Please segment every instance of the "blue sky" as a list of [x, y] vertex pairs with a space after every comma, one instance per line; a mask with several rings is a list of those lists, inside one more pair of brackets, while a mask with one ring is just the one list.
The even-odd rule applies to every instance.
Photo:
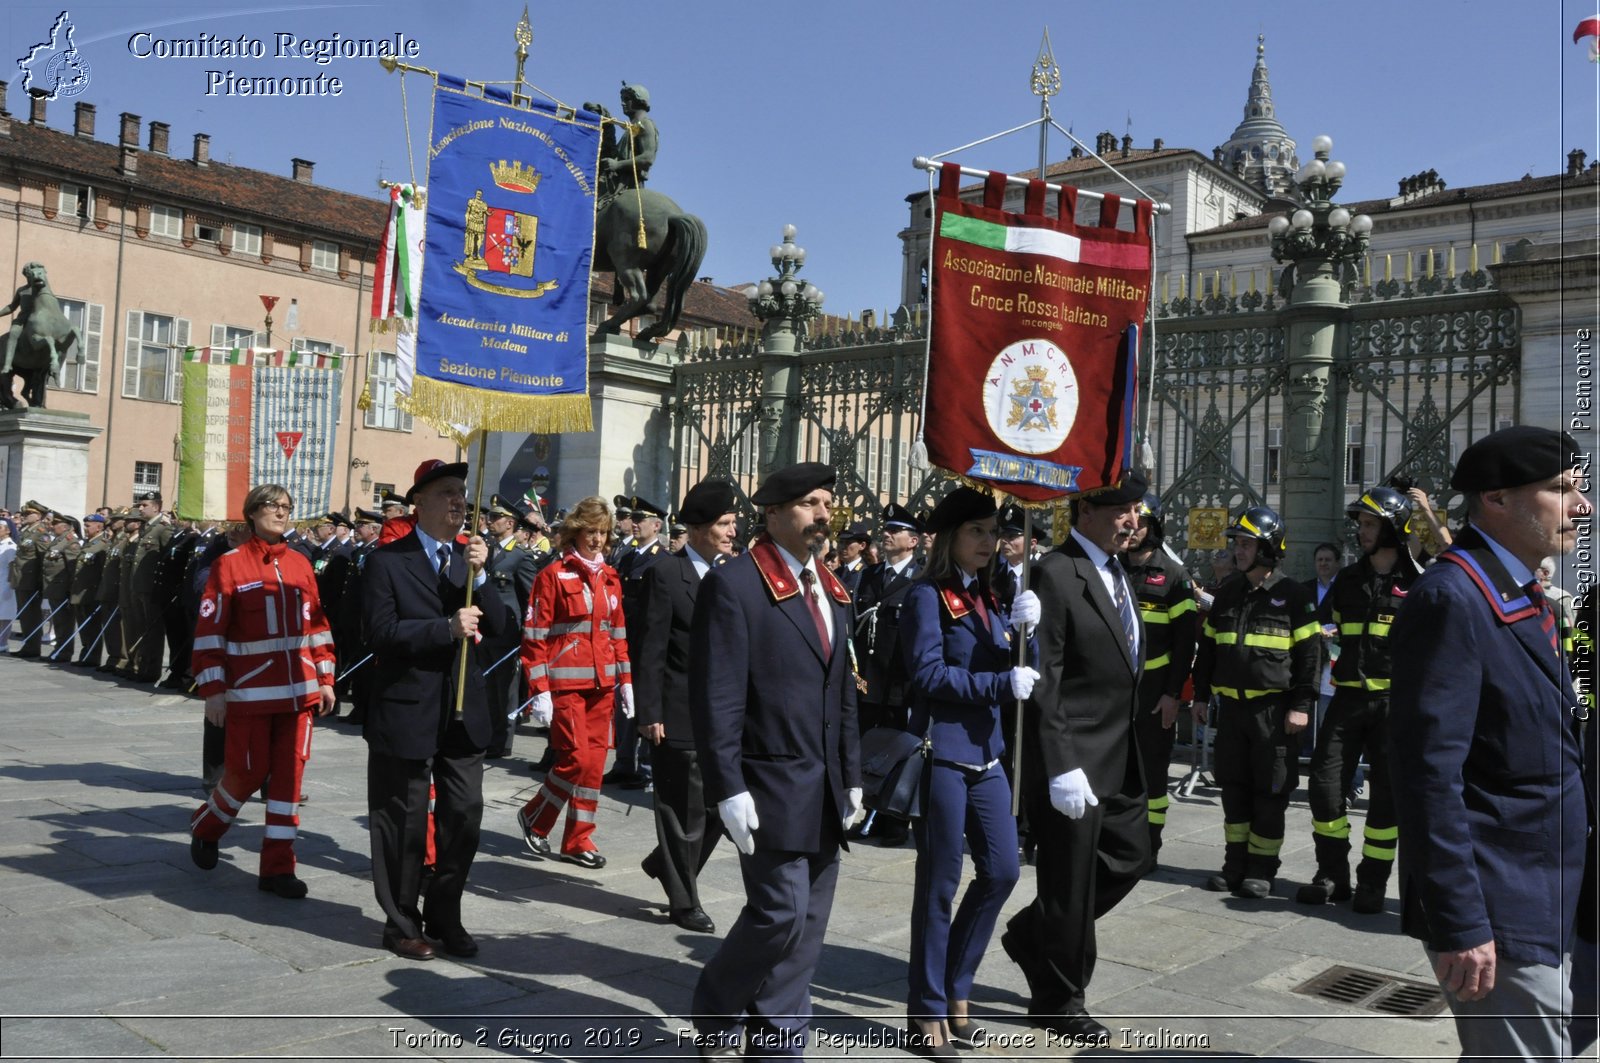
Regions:
[[[809, 4], [532, 1], [528, 80], [568, 102], [597, 99], [613, 108], [623, 79], [648, 87], [663, 144], [650, 184], [707, 220], [711, 244], [702, 273], [730, 285], [769, 273], [765, 251], [792, 222], [809, 253], [805, 275], [828, 293], [827, 309], [840, 314], [897, 303], [906, 195], [927, 186], [909, 162], [1027, 121], [1039, 113], [1027, 79], [1046, 24], [1065, 83], [1053, 106], [1057, 120], [1087, 142], [1106, 128], [1148, 147], [1153, 138], [1209, 153], [1241, 119], [1258, 33], [1264, 33], [1278, 115], [1305, 154], [1312, 136], [1327, 132], [1350, 172], [1342, 199], [1393, 195], [1399, 178], [1432, 167], [1453, 187], [1558, 172], [1572, 146], [1597, 154], [1597, 66], [1570, 33], [1595, 7], [1593, 1], [1351, 0], [1331, 8], [1300, 4], [1147, 2], [1139, 5], [1025, 0], [976, 5], [948, 0], [814, 0]], [[313, 160], [316, 183], [372, 195], [380, 172], [393, 180], [410, 175], [399, 79], [370, 60], [339, 59], [325, 66], [273, 56], [276, 35], [416, 38], [423, 65], [475, 79], [509, 80], [521, 0], [391, 0], [387, 3], [211, 4], [81, 0], [68, 6], [91, 80], [81, 99], [96, 104], [99, 138], [114, 139], [122, 110], [171, 124], [173, 153], [186, 158], [195, 132], [210, 133], [212, 157], [288, 176], [291, 156]], [[14, 61], [46, 34], [63, 5], [8, 0], [0, 14], [0, 46], [13, 114], [27, 114]], [[325, 74], [343, 81], [343, 95], [296, 99], [207, 95], [207, 70], [233, 71], [242, 77]], [[247, 36], [265, 43], [265, 59], [137, 59], [128, 39], [141, 30], [161, 39]], [[1037, 137], [1030, 132], [958, 156], [968, 166], [1020, 170], [1036, 165]], [[423, 178], [429, 84], [407, 76], [417, 177]], [[51, 103], [50, 125], [70, 130], [72, 99]], [[1065, 157], [1068, 143], [1053, 133], [1051, 158]]]

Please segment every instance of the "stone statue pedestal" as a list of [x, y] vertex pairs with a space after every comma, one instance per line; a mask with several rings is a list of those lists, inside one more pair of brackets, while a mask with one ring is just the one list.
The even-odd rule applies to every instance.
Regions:
[[103, 431], [89, 422], [89, 414], [32, 408], [0, 412], [0, 504], [14, 511], [30, 498], [80, 519], [88, 510], [89, 456], [91, 441]]

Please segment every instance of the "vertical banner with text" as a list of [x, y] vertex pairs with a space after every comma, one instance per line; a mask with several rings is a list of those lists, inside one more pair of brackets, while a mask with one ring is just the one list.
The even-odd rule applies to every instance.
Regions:
[[414, 380], [407, 406], [426, 418], [490, 430], [549, 432], [590, 430], [592, 417], [588, 391], [587, 320], [594, 235], [596, 173], [601, 142], [599, 119], [584, 112], [573, 118], [544, 105], [514, 106], [492, 87], [482, 97], [465, 91], [461, 82], [442, 76], [435, 92]]
[[[341, 383], [338, 359], [296, 352], [220, 351], [215, 359], [210, 349], [188, 352], [183, 367], [182, 430], [180, 445], [177, 514], [193, 520], [241, 520], [244, 497], [257, 484], [276, 483], [288, 488], [299, 513], [326, 513], [331, 508], [336, 430]], [[307, 358], [311, 364], [292, 364]]]
[[1022, 214], [1003, 211], [1005, 174], [989, 174], [981, 205], [959, 198], [959, 168], [945, 165], [935, 203], [933, 257], [930, 265], [932, 308], [924, 438], [930, 463], [1028, 502], [1041, 502], [1115, 483], [1130, 459], [1136, 403], [1138, 331], [1147, 311], [1153, 203], [1134, 200], [1132, 230], [1116, 227], [1123, 200], [1111, 195], [1102, 200], [1099, 226], [1076, 225], [1076, 189], [1060, 190], [1058, 218], [1045, 215], [1045, 184], [1030, 181]]

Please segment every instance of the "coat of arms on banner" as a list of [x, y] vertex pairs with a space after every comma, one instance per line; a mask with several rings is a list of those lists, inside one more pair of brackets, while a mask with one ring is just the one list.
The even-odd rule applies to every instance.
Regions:
[[983, 404], [988, 423], [995, 436], [1012, 448], [1028, 455], [1054, 452], [1069, 435], [1077, 416], [1078, 386], [1069, 360], [1047, 339], [1031, 339], [1013, 343], [1001, 350], [989, 367], [983, 382]]
[[542, 176], [536, 169], [519, 161], [500, 160], [488, 168], [495, 188], [497, 204], [489, 204], [480, 188], [465, 205], [463, 258], [453, 266], [474, 287], [498, 294], [524, 298], [537, 298], [556, 288], [559, 282], [553, 279], [528, 285], [496, 283], [479, 277], [480, 272], [501, 274], [508, 278], [533, 280], [539, 216], [517, 208], [526, 205], [505, 197], [531, 195], [536, 192]]

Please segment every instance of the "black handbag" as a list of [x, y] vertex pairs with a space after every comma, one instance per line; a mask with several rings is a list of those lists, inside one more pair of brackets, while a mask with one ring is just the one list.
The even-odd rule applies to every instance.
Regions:
[[932, 744], [926, 737], [891, 727], [875, 727], [862, 734], [860, 741], [860, 755], [865, 807], [881, 814], [904, 820], [920, 818], [922, 814], [922, 780]]

